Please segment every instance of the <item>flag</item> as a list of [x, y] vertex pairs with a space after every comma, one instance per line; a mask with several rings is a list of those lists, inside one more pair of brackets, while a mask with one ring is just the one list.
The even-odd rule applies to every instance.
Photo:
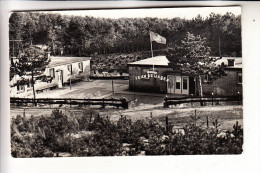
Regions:
[[165, 44], [166, 44], [166, 39], [158, 34], [150, 31], [150, 40], [151, 42], [154, 41], [158, 43]]

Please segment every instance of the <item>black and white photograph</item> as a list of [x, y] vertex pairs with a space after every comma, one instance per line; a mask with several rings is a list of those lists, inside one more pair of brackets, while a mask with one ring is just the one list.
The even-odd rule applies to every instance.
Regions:
[[242, 155], [244, 140], [243, 131], [243, 79], [241, 19], [241, 6], [217, 7], [188, 7], [169, 8], [143, 8], [67, 10], [31, 11], [12, 11], [9, 15], [9, 68], [10, 121], [11, 157], [18, 158], [120, 156], [151, 156], [174, 155]]

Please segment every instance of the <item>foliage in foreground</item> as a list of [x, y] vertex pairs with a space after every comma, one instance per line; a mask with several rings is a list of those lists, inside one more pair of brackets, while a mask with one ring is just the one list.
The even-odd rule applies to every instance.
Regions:
[[232, 131], [228, 131], [221, 135], [218, 129], [217, 121], [213, 123], [215, 129], [204, 129], [194, 123], [186, 126], [181, 129], [175, 129], [170, 125], [164, 126], [162, 122], [156, 122], [151, 119], [132, 121], [123, 116], [115, 123], [108, 119], [110, 117], [100, 117], [98, 114], [94, 116], [89, 111], [80, 116], [76, 116], [70, 113], [64, 113], [58, 110], [54, 110], [50, 116], [46, 117], [34, 117], [18, 116], [11, 121], [11, 153], [13, 157], [42, 157], [65, 156], [110, 156], [133, 155], [179, 155], [202, 154], [238, 154], [242, 153], [243, 131], [239, 124], [235, 124]]

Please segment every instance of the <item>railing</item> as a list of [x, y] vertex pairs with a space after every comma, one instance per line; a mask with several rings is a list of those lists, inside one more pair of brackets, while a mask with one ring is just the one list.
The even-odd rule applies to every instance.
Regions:
[[238, 96], [217, 96], [195, 97], [189, 97], [171, 98], [167, 98], [167, 96], [164, 100], [164, 107], [167, 108], [169, 107], [169, 105], [175, 105], [186, 103], [190, 103], [192, 107], [192, 103], [200, 103], [201, 106], [204, 106], [204, 103], [208, 103], [207, 102], [212, 104], [213, 107], [214, 103], [225, 102], [234, 102], [238, 104], [242, 104], [242, 96], [240, 95], [236, 95]]
[[37, 106], [37, 104], [57, 104], [62, 105], [66, 104], [71, 106], [70, 107], [73, 105], [99, 105], [103, 107], [101, 108], [105, 108], [105, 106], [108, 106], [121, 107], [125, 109], [128, 109], [128, 103], [125, 98], [121, 99], [112, 99], [114, 98], [108, 99], [79, 99], [61, 98], [39, 98], [35, 99], [29, 98], [20, 98], [12, 97], [10, 98], [10, 102], [11, 104], [22, 105], [27, 105], [31, 103]]

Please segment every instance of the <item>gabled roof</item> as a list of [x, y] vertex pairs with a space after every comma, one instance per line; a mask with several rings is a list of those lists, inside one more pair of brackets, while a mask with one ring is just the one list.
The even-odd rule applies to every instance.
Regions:
[[168, 66], [169, 61], [168, 60], [166, 57], [167, 56], [157, 56], [155, 57], [149, 58], [134, 62], [130, 63], [127, 64], [130, 65], [147, 65], [151, 66], [149, 65], [164, 66]]
[[70, 64], [78, 62], [86, 61], [92, 59], [89, 57], [57, 57], [51, 56], [50, 58], [51, 60], [47, 67], [49, 68], [51, 67], [55, 67], [57, 66]]

